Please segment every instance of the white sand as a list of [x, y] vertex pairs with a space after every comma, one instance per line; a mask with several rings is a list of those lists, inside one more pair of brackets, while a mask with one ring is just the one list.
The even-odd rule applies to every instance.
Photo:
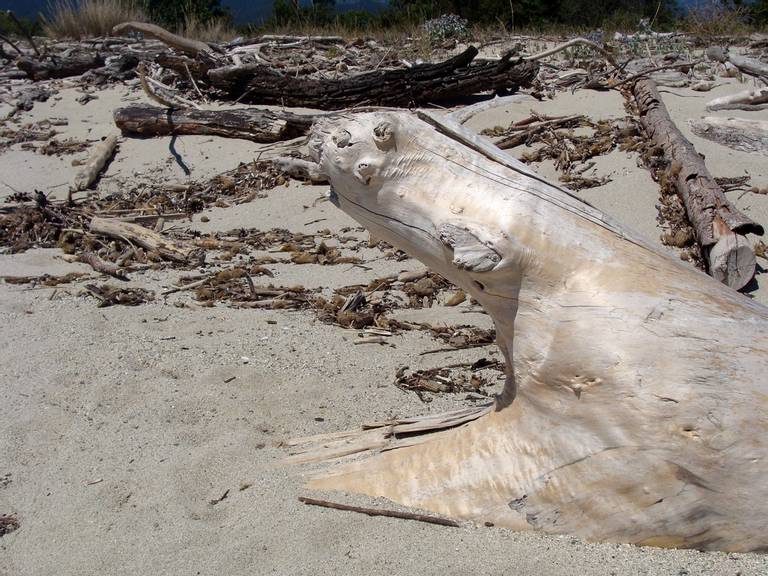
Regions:
[[[758, 575], [768, 573], [768, 557], [640, 548], [467, 525], [454, 529], [309, 507], [299, 503], [303, 479], [314, 467], [283, 468], [276, 465], [287, 453], [278, 443], [290, 437], [347, 429], [367, 420], [442, 411], [465, 404], [460, 396], [442, 396], [427, 405], [392, 386], [393, 375], [401, 364], [416, 369], [487, 356], [499, 357], [494, 347], [418, 356], [441, 345], [421, 331], [391, 338], [393, 346], [354, 346], [357, 332], [321, 324], [312, 313], [198, 307], [185, 292], [135, 308], [97, 308], [93, 299], [81, 296], [80, 284], [40, 289], [0, 284], [0, 480], [8, 473], [9, 483], [0, 482], [0, 514], [17, 513], [22, 528], [0, 539], [0, 576], [64, 575], [421, 574], [619, 575], [664, 574]], [[312, 232], [358, 225], [325, 201], [313, 204], [325, 187], [289, 185], [241, 207], [209, 209], [207, 224], [197, 214], [191, 226], [206, 231], [245, 227]], [[598, 161], [598, 173], [613, 176], [611, 184], [584, 192], [584, 197], [656, 241], [660, 233], [655, 222], [656, 186], [631, 155], [616, 153]], [[184, 175], [170, 159], [167, 137], [150, 140], [124, 140], [98, 190], [111, 191], [125, 182], [185, 181]], [[112, 130], [111, 110], [133, 91], [119, 87], [98, 93], [99, 99], [81, 107], [72, 88], [21, 117], [25, 122], [60, 115], [71, 119], [62, 136], [98, 138]], [[345, 266], [271, 264], [276, 284], [332, 288], [419, 266], [418, 262], [382, 260], [379, 250], [365, 250], [370, 270]], [[71, 157], [46, 157], [14, 147], [0, 156], [0, 179], [18, 189], [48, 191], [72, 178]], [[176, 146], [199, 180], [255, 158], [261, 147], [250, 142], [204, 137], [180, 137]], [[582, 92], [542, 104], [518, 105], [472, 121], [479, 128], [505, 122], [532, 107], [541, 112], [585, 112], [601, 118], [625, 115], [618, 95]], [[716, 176], [733, 176], [748, 170], [756, 185], [768, 185], [768, 166], [758, 157], [726, 150], [693, 137]], [[57, 250], [36, 250], [0, 258], [0, 275], [60, 274], [88, 268], [56, 259]], [[435, 323], [488, 322], [487, 316], [461, 313], [465, 306], [402, 312]], [[665, 98], [679, 121], [700, 113], [710, 93], [694, 99]], [[149, 272], [129, 284], [160, 290], [174, 283], [178, 272]], [[768, 199], [748, 195], [738, 204], [765, 225]], [[331, 498], [370, 506], [370, 500], [333, 494]], [[12, 192], [0, 184], [0, 199]], [[228, 498], [211, 505], [228, 490]]]

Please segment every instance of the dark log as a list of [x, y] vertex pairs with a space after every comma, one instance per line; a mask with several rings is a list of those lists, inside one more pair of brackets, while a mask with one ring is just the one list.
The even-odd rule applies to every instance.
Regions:
[[324, 109], [341, 109], [361, 105], [380, 105], [403, 106], [441, 101], [485, 91], [515, 91], [521, 86], [528, 86], [535, 77], [537, 67], [536, 63], [513, 59], [509, 53], [499, 61], [472, 62], [479, 51], [471, 45], [467, 50], [441, 63], [417, 65], [411, 68], [373, 71], [341, 79], [324, 79], [297, 77], [266, 65], [257, 64], [223, 67], [210, 70], [208, 76], [211, 84], [239, 101], [250, 103], [276, 104]]
[[[633, 89], [640, 113], [640, 120], [648, 135], [656, 145], [663, 148], [666, 160], [675, 168], [675, 185], [685, 207], [688, 218], [694, 229], [699, 243], [710, 267], [709, 273], [718, 278], [719, 271], [711, 269], [714, 261], [710, 259], [710, 252], [717, 242], [731, 233], [742, 235], [749, 233], [760, 235], [764, 233], [763, 227], [746, 216], [733, 206], [706, 167], [703, 157], [697, 153], [691, 142], [684, 137], [670, 117], [652, 80], [645, 79], [636, 82]], [[732, 267], [741, 271], [739, 280], [732, 278], [725, 283], [741, 289], [751, 278], [751, 274], [744, 283], [743, 265]], [[731, 252], [733, 258], [743, 257], [742, 247], [746, 242], [733, 243], [740, 249]], [[727, 263], [728, 259], [718, 254], [717, 263]]]
[[30, 58], [20, 58], [17, 62], [17, 67], [25, 72], [34, 81], [59, 78], [63, 78], [80, 75], [90, 70], [104, 66], [104, 59], [100, 54], [83, 52], [65, 57], [56, 57], [55, 59], [37, 60]]
[[237, 138], [266, 143], [291, 139], [307, 133], [313, 121], [313, 116], [244, 108], [224, 110], [167, 109], [143, 105], [120, 108], [114, 112], [114, 119], [116, 124], [124, 134], [148, 136], [181, 135], [213, 135], [231, 138]]

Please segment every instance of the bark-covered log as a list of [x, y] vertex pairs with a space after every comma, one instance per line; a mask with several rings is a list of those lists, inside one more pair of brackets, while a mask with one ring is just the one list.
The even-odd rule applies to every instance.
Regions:
[[472, 62], [478, 52], [476, 48], [470, 47], [463, 52], [441, 63], [417, 65], [411, 68], [373, 71], [341, 79], [322, 79], [297, 77], [266, 65], [258, 64], [217, 68], [209, 71], [208, 78], [213, 86], [244, 102], [309, 107], [324, 109], [339, 109], [362, 105], [380, 105], [403, 106], [439, 101], [486, 91], [516, 91], [519, 87], [529, 85], [537, 71], [537, 64], [513, 59], [508, 55], [498, 61]]
[[718, 143], [733, 149], [746, 152], [756, 152], [768, 156], [768, 121], [762, 121], [749, 119], [737, 118], [706, 117], [700, 120], [693, 120], [689, 121], [692, 131], [698, 136]]
[[63, 78], [80, 75], [90, 70], [104, 66], [104, 58], [98, 53], [81, 52], [65, 57], [58, 57], [41, 60], [30, 58], [20, 58], [17, 62], [18, 68], [24, 71], [31, 79], [35, 81], [58, 78]]
[[[693, 146], [681, 133], [670, 117], [652, 80], [640, 80], [634, 84], [634, 95], [640, 111], [640, 119], [646, 131], [655, 144], [663, 148], [665, 156], [669, 163], [679, 169], [675, 178], [675, 185], [685, 207], [687, 215], [696, 233], [696, 237], [710, 266], [709, 251], [723, 234], [718, 234], [715, 225], [716, 220], [722, 221], [729, 231], [743, 235], [750, 233], [763, 235], [763, 227], [749, 218], [734, 207], [706, 168], [703, 158], [698, 154]], [[742, 251], [736, 249], [732, 254], [732, 258], [738, 258]], [[746, 284], [738, 286], [728, 283], [737, 289]]]
[[313, 117], [309, 115], [299, 115], [286, 112], [276, 112], [243, 108], [228, 110], [165, 109], [151, 106], [140, 105], [121, 108], [114, 111], [114, 121], [123, 134], [148, 136], [181, 135], [213, 135], [231, 138], [237, 138], [266, 143], [290, 139], [306, 134], [312, 123]]

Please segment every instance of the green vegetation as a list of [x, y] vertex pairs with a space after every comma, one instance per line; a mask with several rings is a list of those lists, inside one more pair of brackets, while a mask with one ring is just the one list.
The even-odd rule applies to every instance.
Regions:
[[[389, 8], [377, 13], [336, 11], [335, 0], [315, 0], [310, 5], [298, 0], [275, 0], [271, 17], [264, 26], [246, 26], [239, 31], [243, 34], [255, 34], [266, 30], [294, 33], [330, 33], [348, 36], [371, 35], [387, 38], [417, 35], [432, 45], [452, 39], [461, 40], [505, 32], [587, 33], [598, 29], [607, 34], [617, 31], [633, 31], [650, 27], [658, 31], [678, 29], [702, 36], [740, 35], [768, 25], [768, 0], [701, 0], [683, 16], [678, 10], [676, 0], [474, 0], [390, 0]], [[54, 37], [80, 38], [106, 35], [115, 24], [129, 20], [152, 21], [175, 32], [207, 41], [225, 40], [235, 36], [231, 15], [218, 0], [51, 0], [48, 18], [22, 22], [26, 29], [33, 34], [45, 33]], [[18, 27], [5, 12], [0, 12], [0, 33], [19, 35]]]

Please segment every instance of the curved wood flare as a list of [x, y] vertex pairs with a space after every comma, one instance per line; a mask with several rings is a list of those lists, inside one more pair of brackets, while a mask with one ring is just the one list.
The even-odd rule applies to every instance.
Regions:
[[[658, 249], [508, 156], [501, 165], [487, 144], [455, 123], [441, 132], [406, 112], [374, 112], [319, 120], [309, 142], [322, 173], [331, 181], [334, 201], [375, 235], [402, 248], [473, 295], [494, 319], [508, 369], [507, 385], [492, 408], [455, 418], [460, 426], [421, 437], [403, 439], [372, 458], [344, 464], [311, 481], [310, 487], [365, 493], [458, 518], [490, 522], [515, 529], [574, 535], [585, 539], [673, 547], [743, 551], [766, 549], [768, 386], [768, 310]], [[331, 444], [348, 443], [347, 450], [331, 450], [326, 457], [359, 452], [349, 435], [339, 434]], [[386, 423], [391, 431], [405, 425], [429, 430], [431, 419]], [[367, 448], [387, 445], [379, 439], [368, 442]]]

